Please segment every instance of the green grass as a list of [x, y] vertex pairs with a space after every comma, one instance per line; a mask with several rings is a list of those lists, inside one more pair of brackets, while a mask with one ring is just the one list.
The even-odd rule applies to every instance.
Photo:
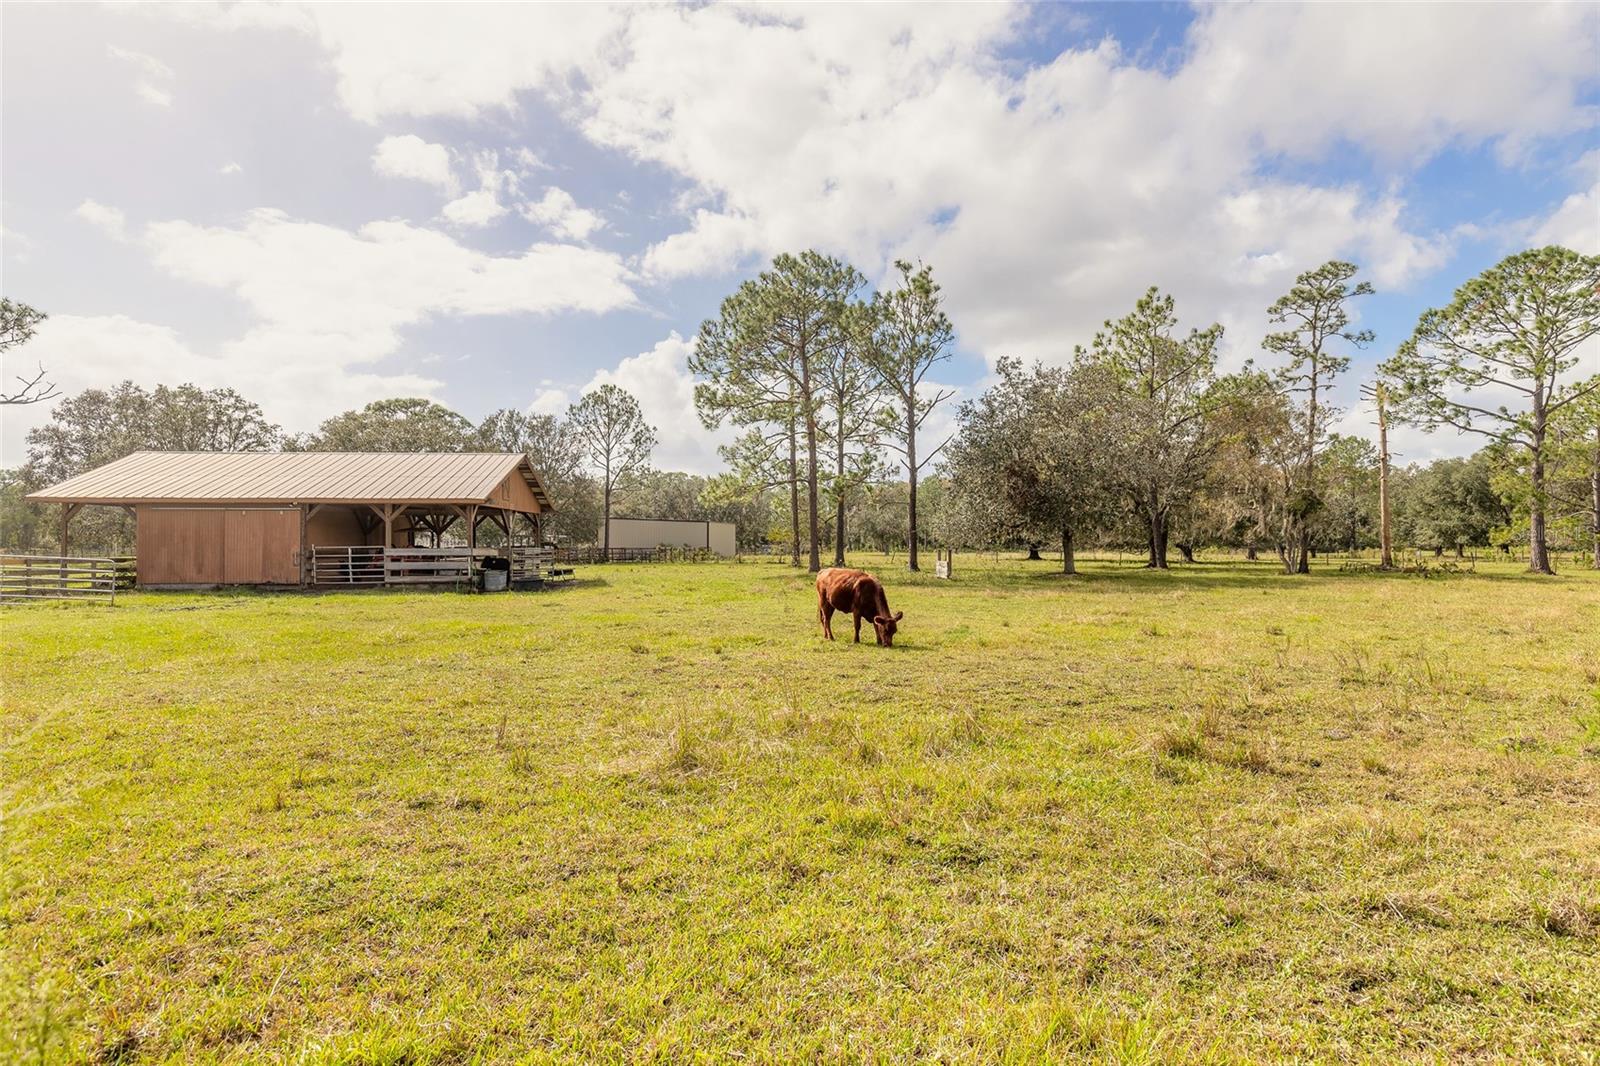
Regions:
[[578, 587], [546, 594], [126, 595], [114, 607], [32, 606], [4, 610], [0, 958], [0, 1061], [245, 1060], [394, 1063], [653, 1059], [1221, 1062], [1303, 1059], [1596, 1061], [1600, 1027], [1600, 577], [1576, 572], [1542, 580], [1497, 567], [1439, 578], [1323, 572], [1285, 579], [1266, 564], [1204, 564], [1157, 575], [1100, 562], [1070, 580], [1043, 564], [963, 557], [951, 584], [869, 560], [906, 616], [894, 649], [821, 640], [809, 578], [775, 562], [583, 568]]

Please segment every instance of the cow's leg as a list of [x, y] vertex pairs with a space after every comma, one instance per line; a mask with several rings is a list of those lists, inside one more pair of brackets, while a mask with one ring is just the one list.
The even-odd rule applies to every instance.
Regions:
[[834, 636], [831, 630], [831, 617], [833, 613], [833, 608], [825, 595], [819, 592], [818, 618], [821, 624], [823, 633], [828, 640], [833, 640]]
[[860, 635], [863, 616], [859, 611], [854, 613], [854, 642], [860, 643]]

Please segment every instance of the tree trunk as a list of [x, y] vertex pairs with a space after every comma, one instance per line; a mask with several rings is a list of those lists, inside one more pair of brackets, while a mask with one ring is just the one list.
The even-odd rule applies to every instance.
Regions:
[[1165, 515], [1152, 508], [1150, 515], [1149, 560], [1145, 567], [1150, 569], [1168, 569], [1167, 553], [1168, 533]]
[[[1310, 355], [1307, 432], [1305, 463], [1305, 485], [1309, 500], [1316, 498], [1316, 447], [1318, 435], [1318, 416], [1319, 410], [1318, 395], [1320, 380], [1320, 339], [1316, 339]], [[1297, 574], [1310, 574], [1309, 560], [1311, 555], [1311, 537], [1308, 521], [1303, 517], [1298, 520], [1300, 538], [1297, 569]]]
[[810, 366], [808, 353], [802, 345], [799, 361], [801, 372], [801, 388], [805, 430], [807, 465], [807, 495], [809, 544], [808, 549], [808, 568], [811, 573], [820, 571], [820, 529], [817, 430], [815, 397], [810, 378]]
[[603, 496], [603, 525], [602, 544], [603, 550], [609, 560], [609, 549], [610, 519], [612, 495], [612, 485], [608, 462], [604, 471]]
[[836, 399], [836, 480], [835, 487], [836, 507], [834, 565], [842, 568], [845, 564], [846, 516], [845, 486], [846, 472], [846, 450], [844, 438], [845, 410], [845, 398], [840, 394]]
[[1458, 542], [1455, 546], [1455, 558], [1458, 560], [1464, 560], [1464, 548], [1462, 544]]
[[1064, 525], [1062, 531], [1063, 574], [1076, 575], [1073, 531], [1070, 525]]
[[1246, 557], [1247, 561], [1256, 561], [1258, 558], [1258, 548], [1253, 542], [1246, 545]]
[[1176, 544], [1183, 558], [1186, 563], [1195, 563], [1195, 557], [1192, 545], [1187, 543], [1180, 542]]
[[791, 564], [798, 568], [800, 564], [800, 531], [799, 484], [797, 429], [795, 419], [791, 417], [789, 421], [789, 464], [791, 507]]
[[1530, 550], [1529, 571], [1537, 573], [1554, 574], [1548, 552], [1544, 489], [1545, 475], [1543, 446], [1545, 434], [1545, 420], [1541, 397], [1535, 396], [1532, 447], [1532, 472], [1531, 482], [1532, 494], [1530, 518]]
[[1386, 403], [1387, 395], [1386, 387], [1380, 383], [1375, 390], [1378, 417], [1380, 462], [1379, 477], [1379, 492], [1381, 568], [1387, 570], [1393, 568], [1391, 503], [1389, 493], [1389, 466], [1390, 458], [1387, 445]]
[[914, 394], [914, 390], [911, 394], [914, 402], [908, 402], [907, 411], [907, 427], [906, 450], [909, 485], [908, 510], [908, 571], [919, 571], [918, 554], [918, 527], [917, 504], [918, 474], [916, 455], [916, 432]]
[[1593, 540], [1593, 556], [1592, 565], [1594, 569], [1600, 570], [1600, 424], [1597, 424], [1592, 462], [1591, 481], [1591, 529]]
[[1040, 554], [1040, 546], [1035, 543], [1028, 543], [1028, 554], [1025, 561], [1041, 561], [1042, 557]]

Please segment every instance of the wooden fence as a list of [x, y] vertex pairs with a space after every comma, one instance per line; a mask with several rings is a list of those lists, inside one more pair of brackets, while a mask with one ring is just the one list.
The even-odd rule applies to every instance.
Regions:
[[0, 601], [9, 602], [39, 600], [89, 600], [113, 603], [120, 582], [127, 580], [127, 566], [113, 558], [15, 555], [0, 555]]

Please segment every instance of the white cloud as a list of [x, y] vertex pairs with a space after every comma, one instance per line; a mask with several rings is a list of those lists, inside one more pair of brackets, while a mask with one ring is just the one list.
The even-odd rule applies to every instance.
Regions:
[[441, 210], [442, 217], [455, 225], [467, 227], [481, 227], [486, 226], [507, 214], [508, 209], [498, 201], [497, 193], [490, 189], [480, 189], [447, 203]]
[[1533, 246], [1561, 245], [1588, 255], [1600, 254], [1600, 180], [1587, 189], [1567, 197], [1552, 214], [1537, 225], [1529, 238]]
[[135, 90], [139, 96], [149, 102], [162, 107], [170, 107], [173, 101], [172, 86], [176, 73], [166, 64], [153, 56], [108, 44], [107, 51], [110, 57], [129, 63], [139, 71], [135, 86]]
[[[380, 397], [433, 394], [441, 387], [440, 381], [408, 372], [386, 373], [341, 365], [336, 352], [331, 363], [318, 353], [287, 347], [244, 359], [232, 348], [209, 355], [196, 350], [173, 329], [119, 315], [87, 316], [52, 314], [26, 348], [27, 357], [45, 367], [64, 395], [71, 395], [87, 388], [107, 388], [127, 379], [141, 385], [192, 383], [205, 387], [230, 387], [262, 406], [269, 419], [285, 421], [292, 430], [312, 429], [320, 419]], [[8, 409], [0, 438], [0, 465], [13, 466], [24, 459], [26, 431], [48, 422], [50, 403]]]
[[446, 204], [440, 214], [447, 221], [460, 227], [484, 227], [507, 215], [510, 210], [499, 200], [502, 193], [515, 195], [520, 189], [520, 176], [517, 171], [501, 169], [497, 151], [480, 151], [473, 156], [472, 164], [480, 182], [480, 188]]
[[486, 110], [513, 110], [518, 90], [535, 86], [562, 92], [575, 67], [593, 60], [620, 28], [626, 12], [600, 5], [452, 5], [447, 13], [432, 4], [389, 5], [377, 19], [365, 5], [306, 5], [301, 25], [313, 32], [332, 57], [341, 101], [353, 116], [369, 122], [396, 115], [473, 117]]
[[241, 173], [243, 168], [237, 161], [231, 161], [218, 168], [218, 175], [228, 176]]
[[566, 390], [558, 388], [542, 388], [528, 407], [529, 413], [539, 414], [558, 415], [564, 414], [572, 402], [570, 395]]
[[634, 305], [627, 269], [615, 255], [564, 244], [535, 244], [518, 256], [491, 256], [465, 247], [443, 233], [397, 221], [372, 222], [354, 232], [292, 218], [278, 211], [256, 210], [239, 227], [205, 227], [186, 222], [166, 222], [147, 227], [145, 239], [157, 265], [179, 278], [233, 291], [274, 329], [313, 332], [350, 342], [357, 360], [382, 356], [394, 347], [398, 330], [438, 314], [546, 314], [561, 311], [603, 312]]
[[748, 218], [716, 213], [702, 208], [696, 211], [690, 228], [671, 235], [648, 248], [643, 255], [642, 264], [646, 274], [659, 280], [670, 280], [681, 277], [710, 275], [733, 269], [742, 258], [760, 246], [759, 227]]
[[[180, 220], [146, 226], [139, 237], [156, 267], [181, 280], [234, 294], [254, 318], [246, 332], [200, 352], [172, 329], [123, 317], [52, 315], [26, 349], [27, 359], [41, 361], [67, 393], [128, 378], [147, 385], [185, 381], [234, 387], [292, 429], [311, 429], [322, 417], [381, 396], [432, 393], [441, 385], [434, 378], [384, 364], [401, 350], [406, 329], [440, 317], [603, 312], [634, 306], [630, 272], [614, 254], [568, 244], [536, 243], [517, 255], [490, 255], [465, 247], [444, 233], [398, 221], [376, 221], [353, 231], [292, 218], [281, 212], [258, 209], [233, 226], [208, 227]], [[48, 415], [32, 408], [5, 416], [7, 462], [17, 454], [24, 431]]]
[[604, 218], [597, 212], [579, 207], [571, 195], [559, 187], [550, 186], [539, 201], [523, 203], [518, 210], [526, 220], [549, 230], [554, 235], [564, 239], [585, 240], [594, 232], [606, 226]]
[[[520, 93], [540, 95], [595, 143], [664, 169], [683, 183], [686, 226], [639, 253], [640, 271], [657, 281], [719, 273], [778, 251], [816, 246], [878, 271], [896, 254], [934, 262], [967, 345], [987, 353], [1059, 358], [1153, 282], [1176, 293], [1185, 316], [1229, 324], [1236, 356], [1260, 336], [1266, 305], [1302, 271], [1332, 256], [1356, 259], [1382, 288], [1406, 287], [1447, 261], [1453, 236], [1421, 228], [1408, 214], [1404, 184], [1376, 192], [1353, 184], [1273, 177], [1277, 162], [1362, 152], [1403, 176], [1447, 146], [1492, 145], [1504, 159], [1521, 159], [1536, 140], [1589, 127], [1599, 9], [1591, 5], [1523, 4], [1444, 9], [1422, 5], [1218, 5], [1199, 9], [1175, 66], [1142, 68], [1109, 39], [1027, 69], [1007, 60], [1005, 48], [1028, 27], [1029, 9], [1002, 5], [545, 8], [511, 5], [470, 7], [447, 19], [419, 4], [372, 17], [356, 5], [303, 8], [295, 18], [328, 51], [345, 109], [368, 122], [391, 116], [479, 116], [516, 108]], [[485, 225], [504, 214], [499, 181], [455, 203], [444, 216], [459, 225]]]
[[373, 156], [374, 170], [380, 175], [420, 181], [440, 189], [447, 195], [454, 196], [459, 186], [453, 172], [449, 150], [443, 145], [428, 142], [414, 134], [385, 137], [379, 144]]
[[546, 163], [535, 153], [525, 146], [519, 146], [513, 150], [512, 157], [522, 174], [526, 175], [538, 171], [551, 169], [550, 165]]
[[717, 453], [717, 445], [730, 443], [736, 434], [728, 426], [714, 431], [706, 430], [694, 412], [694, 380], [686, 362], [695, 345], [694, 337], [686, 340], [675, 331], [647, 351], [622, 360], [615, 369], [598, 371], [580, 392], [586, 393], [608, 383], [624, 388], [638, 400], [645, 418], [657, 431], [658, 445], [651, 462], [659, 468], [702, 473], [717, 472], [725, 467]]
[[74, 211], [74, 215], [100, 230], [112, 239], [120, 241], [126, 239], [126, 223], [124, 213], [119, 209], [99, 203], [91, 199], [85, 199]]

